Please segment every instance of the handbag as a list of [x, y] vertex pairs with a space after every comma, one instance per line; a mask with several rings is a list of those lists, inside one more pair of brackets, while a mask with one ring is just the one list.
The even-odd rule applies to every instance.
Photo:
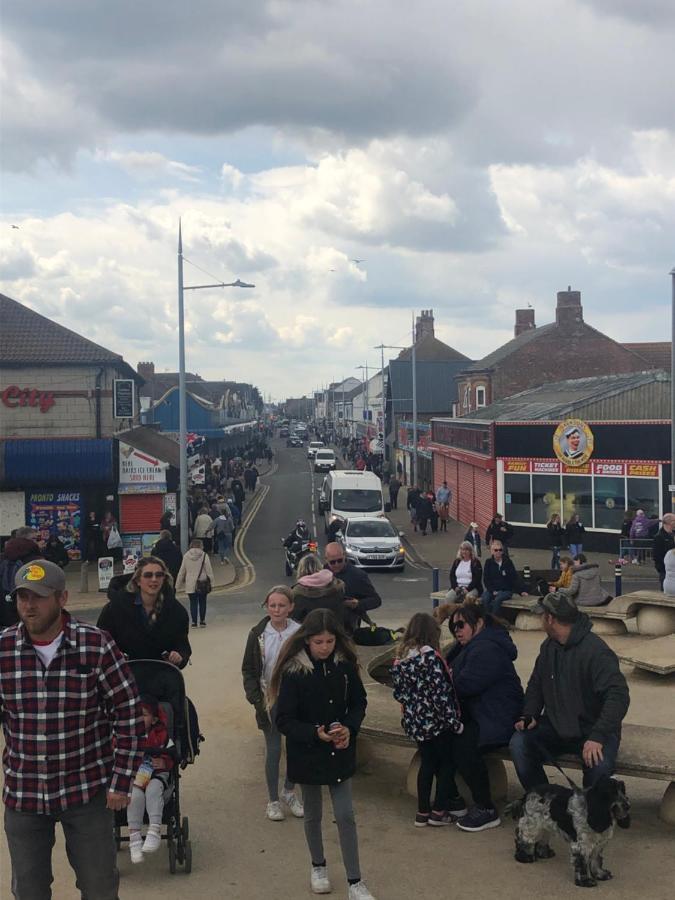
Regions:
[[196, 581], [196, 585], [195, 589], [196, 593], [204, 594], [205, 595], [211, 592], [212, 588], [211, 578], [207, 575], [203, 577], [203, 571], [206, 558], [206, 554], [204, 551], [199, 574]]

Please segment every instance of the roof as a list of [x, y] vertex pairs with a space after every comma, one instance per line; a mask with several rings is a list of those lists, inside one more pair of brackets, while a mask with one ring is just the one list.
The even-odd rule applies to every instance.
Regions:
[[[453, 403], [457, 401], [457, 393], [456, 376], [466, 367], [465, 359], [451, 361], [416, 361], [417, 414], [451, 413]], [[412, 412], [412, 366], [409, 360], [396, 359], [389, 362], [389, 395], [392, 400], [392, 409], [395, 414], [404, 414]]]
[[671, 370], [671, 342], [640, 342], [638, 343], [622, 343], [623, 347], [637, 354], [649, 364], [653, 368], [661, 369], [667, 371]]
[[146, 453], [161, 460], [176, 468], [180, 467], [180, 448], [177, 442], [153, 428], [142, 426], [124, 432], [119, 433], [114, 436], [119, 440], [142, 452]]
[[[198, 374], [186, 373], [186, 389], [202, 399], [218, 405], [229, 392], [236, 392], [247, 402], [253, 402], [254, 387], [250, 384], [224, 380], [216, 381], [203, 379]], [[168, 391], [179, 386], [179, 372], [156, 372], [146, 378], [146, 383], [141, 395], [150, 397], [154, 401], [160, 401]]]
[[657, 381], [670, 381], [670, 375], [662, 371], [654, 370], [646, 372], [599, 376], [567, 380], [542, 385], [499, 400], [489, 406], [481, 408], [456, 420], [457, 423], [474, 420], [489, 421], [521, 421], [562, 419], [573, 414], [576, 409], [590, 402], [596, 402]]
[[[471, 361], [468, 357], [438, 339], [434, 335], [426, 334], [419, 340], [415, 342], [416, 356], [417, 361], [461, 361], [466, 363]], [[402, 350], [398, 357], [398, 360], [410, 360], [412, 355], [412, 347]]]
[[538, 338], [555, 330], [558, 326], [554, 323], [550, 323], [546, 325], [526, 330], [500, 347], [493, 351], [482, 359], [477, 361], [466, 367], [464, 371], [469, 372], [475, 372], [490, 369], [514, 353], [518, 352], [525, 346]]
[[74, 365], [111, 365], [142, 383], [143, 379], [126, 363], [121, 355], [112, 352], [38, 313], [5, 295], [0, 294], [0, 360], [4, 366], [37, 364]]

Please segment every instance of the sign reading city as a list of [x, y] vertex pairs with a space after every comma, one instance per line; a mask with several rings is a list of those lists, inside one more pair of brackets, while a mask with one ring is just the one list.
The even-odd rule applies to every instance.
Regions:
[[134, 383], [133, 379], [114, 379], [113, 392], [113, 418], [134, 418]]
[[584, 466], [592, 455], [594, 447], [594, 439], [592, 431], [586, 423], [578, 419], [567, 419], [558, 426], [553, 437], [553, 449], [556, 456], [565, 466], [575, 468]]
[[119, 493], [165, 493], [167, 488], [166, 479], [167, 464], [154, 457], [120, 441], [119, 446]]
[[50, 391], [43, 391], [36, 388], [28, 387], [21, 388], [16, 385], [11, 385], [0, 392], [0, 400], [5, 407], [12, 409], [29, 407], [30, 408], [38, 408], [41, 413], [45, 413], [55, 405], [54, 393]]

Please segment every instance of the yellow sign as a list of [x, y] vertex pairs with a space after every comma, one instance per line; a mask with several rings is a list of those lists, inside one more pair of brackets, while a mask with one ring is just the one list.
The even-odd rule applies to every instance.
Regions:
[[36, 564], [29, 565], [25, 574], [23, 577], [28, 581], [38, 581], [42, 580], [45, 576], [45, 570], [40, 566]]
[[556, 456], [565, 466], [576, 469], [586, 464], [592, 455], [594, 447], [594, 439], [592, 431], [586, 423], [578, 419], [567, 419], [557, 427], [553, 437], [553, 449]]

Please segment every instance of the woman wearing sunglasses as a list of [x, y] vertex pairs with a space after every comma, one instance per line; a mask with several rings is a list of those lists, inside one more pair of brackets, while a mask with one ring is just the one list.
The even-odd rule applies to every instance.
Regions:
[[461, 772], [473, 795], [474, 805], [457, 824], [460, 829], [471, 832], [497, 827], [500, 820], [491, 797], [488, 771], [483, 757], [484, 753], [496, 747], [507, 745], [513, 733], [513, 715], [520, 716], [523, 704], [523, 690], [513, 663], [517, 656], [517, 649], [505, 627], [479, 605], [469, 604], [459, 607], [451, 614], [449, 626], [456, 640], [447, 658], [462, 711], [463, 732], [453, 736], [453, 752], [457, 769]]
[[186, 610], [176, 599], [173, 587], [173, 580], [162, 560], [151, 556], [139, 561], [133, 574], [112, 578], [108, 591], [109, 601], [100, 614], [97, 625], [109, 633], [123, 653], [130, 659], [164, 659], [181, 668], [186, 666], [192, 652], [188, 638], [189, 619]]

